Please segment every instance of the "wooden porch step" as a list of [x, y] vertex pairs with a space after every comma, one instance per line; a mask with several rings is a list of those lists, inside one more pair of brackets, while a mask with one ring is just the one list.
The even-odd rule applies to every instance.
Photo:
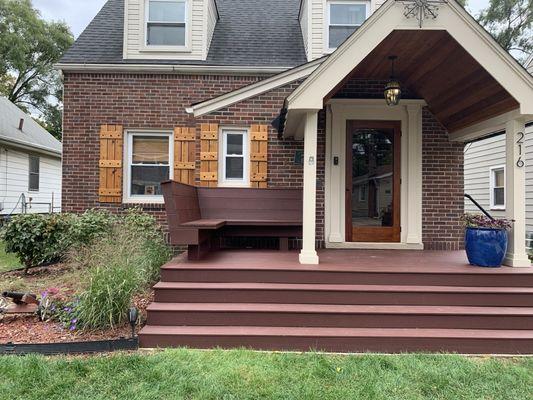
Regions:
[[210, 348], [217, 347], [228, 348], [245, 347], [262, 350], [296, 350], [300, 351], [317, 350], [340, 352], [455, 352], [467, 354], [533, 354], [533, 332], [528, 330], [481, 330], [459, 329], [420, 329], [374, 328], [263, 327], [245, 326], [161, 326], [147, 325], [139, 333], [140, 346], [146, 348], [186, 346], [196, 348]]
[[407, 267], [360, 265], [355, 266], [324, 265], [314, 266], [273, 262], [263, 265], [224, 265], [206, 262], [192, 263], [183, 263], [178, 259], [161, 268], [161, 280], [168, 282], [250, 282], [273, 283], [310, 283], [333, 284], [388, 285], [456, 286], [495, 287], [533, 287], [533, 269], [515, 269], [507, 267], [496, 269], [482, 268], [467, 266], [442, 267], [438, 269], [432, 269], [423, 264]]
[[199, 325], [226, 326], [240, 325], [245, 326], [327, 327], [364, 328], [443, 328], [466, 329], [533, 329], [533, 308], [517, 307], [476, 307], [454, 306], [401, 306], [297, 304], [222, 303], [156, 303], [148, 305], [148, 324], [163, 326], [195, 326]]
[[475, 306], [528, 307], [533, 307], [533, 288], [505, 287], [474, 287], [440, 286], [377, 285], [302, 284], [255, 283], [160, 282], [154, 286], [156, 302], [171, 303], [269, 303], [302, 304], [388, 305]]

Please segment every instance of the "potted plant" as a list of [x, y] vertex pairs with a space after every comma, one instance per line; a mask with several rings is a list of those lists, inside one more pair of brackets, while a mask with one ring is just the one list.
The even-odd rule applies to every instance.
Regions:
[[465, 247], [469, 263], [472, 265], [483, 267], [501, 267], [507, 250], [508, 238], [508, 231], [512, 225], [512, 221], [506, 219], [494, 218], [492, 219], [484, 215], [476, 214], [465, 214], [464, 219], [466, 228], [465, 235]]

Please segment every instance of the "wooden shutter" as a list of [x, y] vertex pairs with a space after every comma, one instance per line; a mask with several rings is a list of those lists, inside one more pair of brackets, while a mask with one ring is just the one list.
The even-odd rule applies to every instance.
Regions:
[[251, 187], [256, 188], [267, 188], [268, 184], [267, 180], [268, 174], [268, 125], [252, 125], [250, 132], [251, 139], [250, 154], [250, 177]]
[[196, 146], [196, 128], [185, 128], [176, 127], [174, 130], [174, 180], [178, 182], [191, 185], [195, 185], [195, 168]]
[[200, 176], [201, 186], [210, 187], [216, 187], [218, 180], [218, 124], [201, 124], [201, 143], [200, 162], [201, 160]]
[[122, 189], [123, 137], [123, 127], [119, 125], [102, 125], [100, 131], [100, 155], [99, 168], [100, 174], [99, 201], [105, 203], [120, 203], [122, 200]]

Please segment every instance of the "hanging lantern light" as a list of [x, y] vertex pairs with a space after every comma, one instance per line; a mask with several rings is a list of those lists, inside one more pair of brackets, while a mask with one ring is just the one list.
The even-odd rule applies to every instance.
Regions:
[[394, 78], [394, 62], [397, 58], [397, 56], [388, 56], [389, 60], [391, 60], [391, 76], [389, 82], [385, 86], [384, 94], [387, 105], [392, 106], [398, 105], [400, 101], [402, 92], [400, 82]]

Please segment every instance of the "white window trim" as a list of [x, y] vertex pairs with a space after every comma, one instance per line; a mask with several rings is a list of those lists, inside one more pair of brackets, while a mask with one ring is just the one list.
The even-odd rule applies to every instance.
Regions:
[[[219, 173], [218, 186], [221, 187], [250, 187], [250, 174], [249, 170], [250, 158], [250, 137], [248, 128], [234, 127], [221, 127], [219, 134], [219, 168], [218, 175]], [[226, 164], [227, 134], [230, 133], [239, 133], [243, 135], [243, 179], [226, 179]]]
[[[324, 50], [326, 54], [334, 52], [338, 48], [329, 48], [329, 36], [330, 20], [331, 14], [330, 9], [332, 4], [356, 4], [365, 5], [366, 8], [365, 13], [365, 21], [369, 18], [370, 14], [370, 9], [371, 1], [359, 0], [328, 0], [326, 5], [325, 28], [324, 36], [325, 40], [324, 45]], [[355, 27], [360, 27], [362, 24], [358, 25], [352, 25]], [[348, 26], [346, 25], [337, 25], [340, 26]]]
[[173, 132], [165, 130], [132, 130], [125, 132], [126, 136], [126, 140], [124, 140], [124, 146], [123, 189], [123, 203], [144, 204], [164, 204], [164, 199], [162, 195], [146, 196], [148, 195], [131, 195], [131, 174], [132, 154], [133, 136], [167, 136], [169, 139], [169, 178], [171, 181], [174, 177], [174, 149]]
[[142, 41], [141, 51], [150, 52], [190, 52], [191, 32], [191, 25], [190, 21], [192, 20], [191, 16], [192, 10], [191, 6], [192, 0], [159, 0], [157, 1], [174, 2], [178, 2], [185, 3], [185, 45], [148, 45], [148, 23], [153, 21], [149, 21], [149, 6], [150, 0], [145, 0], [143, 22], [144, 32]]
[[[490, 167], [489, 171], [490, 203], [490, 210], [505, 210], [506, 206], [505, 201], [506, 203], [506, 176], [505, 165], [500, 165], [496, 166]], [[504, 178], [504, 205], [496, 205], [494, 196], [495, 182], [495, 176], [494, 172], [498, 170], [502, 170]]]

